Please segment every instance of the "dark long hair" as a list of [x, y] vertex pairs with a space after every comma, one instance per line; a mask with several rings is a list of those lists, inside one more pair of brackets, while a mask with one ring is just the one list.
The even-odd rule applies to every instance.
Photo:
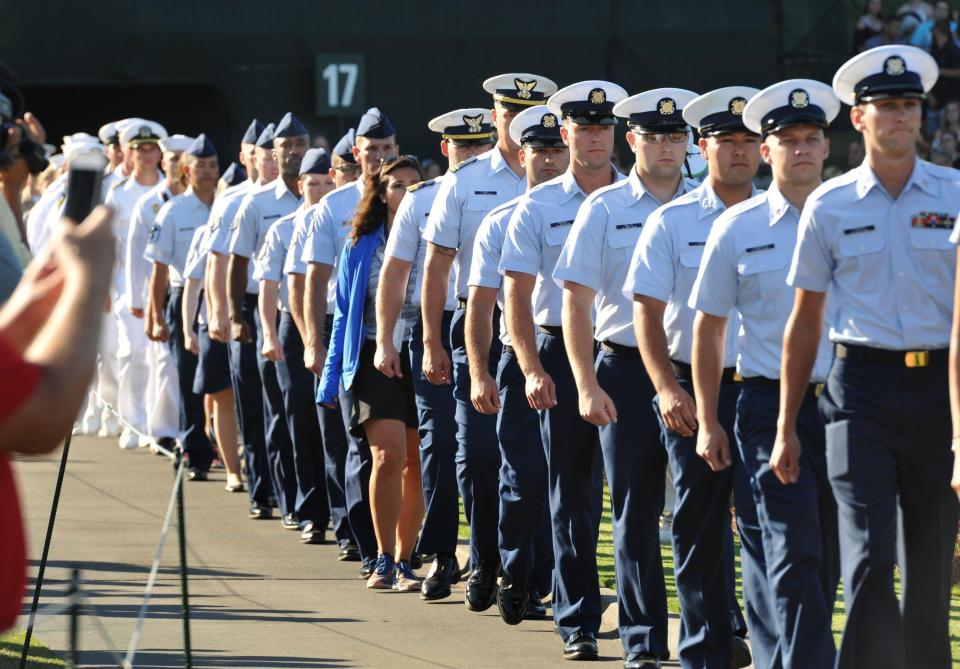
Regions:
[[387, 220], [386, 190], [389, 174], [398, 169], [409, 168], [415, 169], [422, 180], [422, 173], [419, 162], [413, 156], [403, 156], [383, 163], [378, 175], [369, 177], [352, 223], [351, 239], [355, 242], [363, 236], [373, 232]]

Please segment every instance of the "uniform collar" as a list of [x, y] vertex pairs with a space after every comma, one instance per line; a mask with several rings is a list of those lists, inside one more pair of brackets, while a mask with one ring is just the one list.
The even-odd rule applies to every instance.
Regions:
[[[698, 190], [698, 196], [700, 205], [698, 213], [698, 220], [722, 211], [726, 208], [723, 202], [715, 192], [708, 177], [702, 184]], [[758, 192], [755, 186], [751, 185], [751, 193], [748, 199], [756, 196]]]
[[[557, 177], [558, 182], [565, 196], [560, 203], [562, 204], [579, 193], [583, 198], [587, 197], [577, 182], [570, 168], [559, 177]], [[610, 168], [613, 174], [613, 184], [625, 178], [622, 174], [614, 168], [611, 163]]]
[[[919, 158], [915, 158], [914, 168], [900, 195], [915, 187], [936, 198], [940, 193], [939, 182], [928, 170], [925, 162]], [[874, 187], [886, 192], [876, 175], [865, 159], [858, 169], [856, 184], [856, 193], [859, 199], [863, 199]]]
[[195, 194], [191, 186], [188, 186], [182, 195], [187, 199], [187, 201], [195, 207], [202, 207], [209, 210], [210, 208], [201, 200]]
[[300, 202], [300, 198], [292, 191], [288, 188], [282, 177], [278, 176], [276, 180], [276, 184], [274, 188], [275, 200], [280, 201], [288, 194], [296, 200]]
[[490, 156], [489, 165], [489, 173], [492, 174], [506, 170], [515, 177], [519, 179], [507, 162], [499, 146], [496, 146], [488, 152]]
[[787, 213], [791, 212], [795, 214], [795, 218], [799, 220], [799, 212], [785, 197], [779, 190], [773, 182], [766, 192], [769, 211], [769, 224], [771, 227], [784, 218]]
[[[659, 202], [645, 186], [640, 178], [635, 165], [630, 169], [629, 174], [626, 178], [633, 197], [638, 200], [642, 199], [644, 196], [648, 196], [660, 204], [666, 204]], [[692, 189], [688, 188], [688, 181], [681, 175], [680, 182], [677, 190], [671, 198], [671, 200], [675, 199]]]

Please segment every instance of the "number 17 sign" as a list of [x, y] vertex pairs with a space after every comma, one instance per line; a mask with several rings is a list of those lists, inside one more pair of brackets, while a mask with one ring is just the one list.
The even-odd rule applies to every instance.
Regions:
[[365, 59], [363, 54], [317, 54], [315, 62], [315, 105], [317, 115], [338, 115], [354, 113], [362, 113], [365, 109]]

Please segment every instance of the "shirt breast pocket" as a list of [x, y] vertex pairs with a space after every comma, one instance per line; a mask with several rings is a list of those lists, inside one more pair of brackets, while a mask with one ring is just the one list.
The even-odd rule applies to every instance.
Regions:
[[942, 294], [949, 300], [952, 296], [957, 258], [957, 247], [950, 241], [951, 229], [914, 227], [909, 230], [911, 254], [914, 259], [914, 266], [920, 272], [925, 273], [929, 272], [933, 280], [931, 286], [936, 286], [943, 290]]
[[555, 247], [562, 246], [566, 240], [572, 228], [572, 222], [563, 224], [548, 224], [544, 233], [546, 246]]
[[631, 254], [636, 245], [640, 235], [642, 227], [642, 223], [632, 223], [630, 224], [620, 224], [609, 230], [607, 237], [607, 243], [610, 248], [622, 252], [627, 248]]
[[870, 225], [857, 228], [849, 228], [841, 230], [837, 243], [837, 264], [835, 272], [837, 279], [846, 283], [849, 290], [860, 294], [877, 292], [876, 282], [888, 271], [885, 251], [887, 243], [882, 232]]
[[777, 300], [786, 291], [792, 291], [785, 282], [791, 258], [787, 250], [773, 249], [743, 254], [738, 260], [737, 268], [740, 284], [741, 299], [746, 303], [768, 305], [776, 308]]

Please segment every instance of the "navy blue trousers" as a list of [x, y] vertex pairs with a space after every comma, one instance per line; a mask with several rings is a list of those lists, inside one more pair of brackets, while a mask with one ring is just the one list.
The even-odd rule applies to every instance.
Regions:
[[[422, 555], [433, 555], [439, 553], [455, 554], [458, 539], [459, 505], [456, 464], [457, 442], [456, 404], [451, 385], [433, 385], [422, 372], [423, 353], [422, 322], [418, 320], [411, 336], [409, 345], [414, 388], [419, 417], [420, 455], [425, 514], [417, 548]], [[453, 311], [444, 311], [441, 330], [449, 334]], [[452, 359], [448, 337], [443, 337], [445, 349]]]
[[[470, 546], [472, 567], [476, 568], [481, 559], [499, 559], [498, 540], [499, 506], [499, 472], [501, 460], [496, 428], [497, 416], [483, 414], [475, 410], [470, 399], [471, 380], [465, 344], [466, 309], [457, 309], [453, 314], [450, 333], [456, 413], [458, 450], [456, 458], [458, 478], [466, 519], [471, 529]], [[489, 370], [494, 378], [502, 347], [499, 338], [493, 337], [489, 354]], [[494, 323], [496, 329], [501, 311], [495, 308]]]
[[[949, 632], [952, 557], [957, 529], [958, 501], [950, 486], [952, 467], [950, 410], [946, 367], [910, 368], [836, 358], [818, 406], [826, 422], [827, 468], [837, 503], [842, 571], [847, 618], [837, 662], [839, 669], [901, 669], [917, 667], [944, 669], [951, 666]], [[900, 603], [895, 596], [892, 576], [899, 546], [903, 593]]]
[[497, 377], [501, 407], [496, 424], [502, 461], [500, 471], [499, 548], [503, 570], [513, 582], [531, 586], [542, 596], [552, 590], [552, 574], [554, 561], [548, 499], [548, 472], [546, 456], [543, 446], [538, 412], [531, 408], [525, 394], [525, 380], [512, 347], [504, 346], [499, 363]]
[[[728, 434], [733, 467], [716, 473], [696, 454], [696, 435], [686, 438], [664, 427], [656, 396], [653, 404], [673, 476], [676, 498], [673, 516], [673, 548], [676, 584], [681, 607], [679, 658], [683, 668], [728, 669], [730, 661], [732, 635], [744, 635], [746, 624], [735, 595], [734, 550], [729, 509], [732, 489], [737, 513], [741, 544], [741, 564], [745, 592], [765, 593], [765, 568], [761, 533], [748, 480], [735, 447], [734, 426], [740, 383], [724, 383], [719, 390], [718, 418]], [[769, 598], [762, 596], [749, 599], [747, 610], [757, 667], [766, 667], [764, 649], [771, 653], [776, 643]], [[678, 379], [680, 386], [693, 397], [694, 393], [690, 380]]]
[[[246, 345], [233, 340], [229, 344], [229, 358], [231, 381], [233, 386], [244, 451], [248, 492], [251, 502], [268, 507], [274, 493], [268, 466], [264, 433], [262, 386], [257, 364], [256, 344], [252, 342]], [[254, 323], [254, 314], [257, 310], [257, 294], [245, 294], [242, 313], [248, 324]]]
[[[363, 560], [377, 559], [378, 553], [378, 546], [373, 526], [369, 496], [369, 483], [372, 467], [372, 457], [368, 442], [362, 434], [358, 436], [345, 429], [348, 446], [344, 469], [344, 486], [347, 515], [352, 535]], [[352, 392], [344, 389], [341, 383], [339, 402], [343, 426], [350, 426], [353, 409], [353, 399]]]
[[293, 448], [293, 455], [297, 488], [295, 512], [301, 524], [312, 520], [319, 529], [325, 529], [330, 518], [330, 514], [325, 483], [325, 465], [322, 447], [322, 438], [315, 408], [314, 376], [303, 364], [304, 344], [290, 312], [281, 312], [278, 334], [285, 358], [275, 364], [276, 373], [283, 397], [285, 414]]
[[649, 407], [655, 393], [639, 354], [619, 353], [600, 348], [596, 362], [597, 380], [617, 408], [618, 421], [598, 429], [611, 498], [615, 566], [616, 572], [620, 638], [625, 653], [645, 653], [658, 657], [667, 653], [667, 604], [659, 538], [659, 520], [663, 509], [666, 457], [656, 416], [637, 407]]
[[557, 407], [540, 412], [542, 438], [548, 465], [549, 504], [551, 513], [554, 562], [552, 605], [557, 631], [564, 640], [577, 631], [598, 633], [601, 616], [596, 551], [602, 500], [597, 483], [602, 481], [602, 464], [597, 427], [580, 418], [578, 394], [562, 337], [541, 333], [537, 336], [540, 362], [555, 383]]
[[205, 416], [202, 396], [193, 392], [193, 384], [198, 360], [197, 356], [184, 348], [184, 332], [182, 318], [182, 288], [170, 288], [165, 306], [165, 317], [169, 332], [168, 345], [178, 370], [179, 386], [179, 441], [188, 457], [190, 468], [205, 471], [209, 470], [213, 455], [212, 446], [205, 432]]
[[827, 477], [824, 426], [817, 412], [816, 399], [811, 395], [805, 396], [797, 421], [797, 434], [801, 444], [800, 479], [790, 486], [780, 483], [769, 464], [776, 436], [779, 407], [779, 389], [774, 386], [761, 386], [745, 383], [737, 404], [736, 434], [740, 455], [753, 489], [762, 530], [768, 585], [775, 615], [778, 644], [776, 655], [783, 669], [801, 669], [807, 667], [833, 667], [836, 651], [831, 629], [831, 621], [839, 574], [839, 561], [836, 507]]
[[292, 514], [296, 507], [297, 492], [293, 448], [286, 420], [283, 396], [277, 377], [275, 364], [262, 355], [263, 331], [258, 310], [253, 313], [256, 330], [256, 348], [258, 368], [261, 380], [263, 395], [262, 399], [266, 450], [269, 472], [281, 515]]
[[[342, 548], [356, 543], [350, 528], [347, 510], [345, 487], [345, 473], [348, 449], [346, 430], [340, 407], [332, 408], [316, 405], [315, 408], [321, 433], [325, 474], [325, 486], [333, 531], [338, 545]], [[325, 319], [323, 335], [323, 345], [328, 348], [332, 324], [332, 315], [328, 314]], [[319, 380], [316, 376], [312, 376], [314, 401], [316, 397]]]

